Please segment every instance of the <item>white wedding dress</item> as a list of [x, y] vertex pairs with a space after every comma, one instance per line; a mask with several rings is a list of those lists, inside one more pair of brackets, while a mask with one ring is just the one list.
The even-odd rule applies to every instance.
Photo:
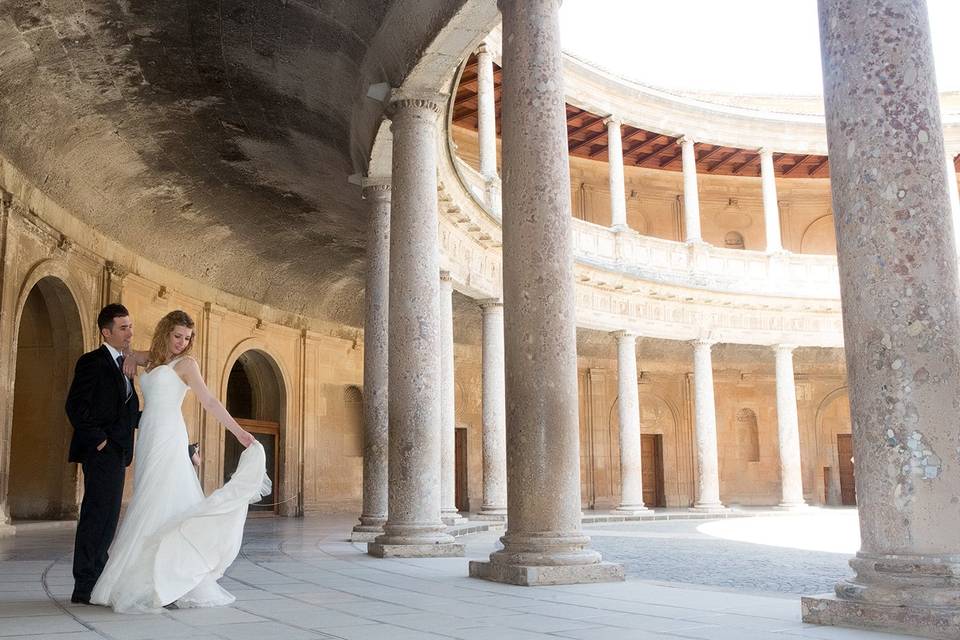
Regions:
[[224, 486], [205, 497], [188, 453], [188, 434], [180, 409], [188, 387], [174, 370], [172, 361], [141, 374], [140, 380], [145, 404], [136, 445], [133, 494], [109, 553], [109, 559], [91, 595], [91, 603], [113, 607], [116, 612], [133, 613], [155, 612], [171, 602], [182, 608], [217, 606], [231, 603], [236, 599], [216, 582], [239, 553], [248, 506], [270, 492], [270, 482], [265, 469], [265, 453], [261, 444], [255, 442], [241, 454], [237, 470]]

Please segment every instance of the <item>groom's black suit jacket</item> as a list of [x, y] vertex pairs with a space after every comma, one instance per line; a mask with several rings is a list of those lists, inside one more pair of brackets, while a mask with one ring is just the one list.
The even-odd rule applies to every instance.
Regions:
[[131, 393], [128, 398], [124, 376], [105, 345], [81, 356], [76, 365], [75, 373], [66, 402], [66, 412], [74, 430], [69, 452], [69, 461], [84, 463], [95, 452], [98, 445], [105, 440], [120, 452], [125, 465], [130, 465], [133, 456], [134, 430], [138, 425], [140, 414], [139, 399], [131, 382]]

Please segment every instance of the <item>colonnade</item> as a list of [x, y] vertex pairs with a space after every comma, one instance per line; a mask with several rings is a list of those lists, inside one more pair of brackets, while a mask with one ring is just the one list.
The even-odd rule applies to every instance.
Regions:
[[[810, 621], [907, 629], [921, 618], [955, 630], [960, 617], [958, 545], [960, 477], [954, 416], [960, 408], [960, 336], [956, 250], [949, 224], [951, 207], [925, 6], [908, 0], [883, 0], [863, 16], [846, 0], [820, 1], [827, 116], [847, 358], [863, 546], [852, 563], [857, 576], [838, 585], [836, 598], [804, 600], [804, 616]], [[503, 300], [483, 300], [484, 505], [486, 517], [508, 516], [502, 547], [485, 562], [470, 562], [470, 575], [517, 584], [536, 585], [623, 579], [623, 567], [603, 562], [581, 529], [578, 403], [571, 225], [565, 115], [556, 0], [500, 0], [503, 23]], [[381, 370], [365, 372], [366, 395], [388, 396], [389, 414], [384, 448], [383, 413], [368, 407], [367, 450], [388, 468], [386, 520], [369, 553], [384, 556], [435, 556], [463, 554], [441, 521], [450, 513], [449, 472], [440, 461], [449, 428], [452, 339], [449, 318], [451, 288], [440, 276], [437, 252], [436, 142], [439, 95], [395, 99], [390, 108], [394, 143], [389, 248], [379, 235], [370, 248], [375, 265], [389, 264], [388, 295], [378, 266], [369, 276], [368, 295], [389, 296], [389, 305], [366, 302], [375, 354], [366, 364]], [[711, 339], [692, 341], [698, 483], [694, 510], [713, 512], [725, 509], [720, 497]], [[622, 512], [643, 511], [635, 336], [617, 331], [622, 465]], [[773, 346], [783, 508], [804, 507], [792, 345]], [[760, 157], [769, 251], [781, 251], [772, 152], [763, 148]], [[681, 138], [689, 242], [700, 241], [693, 140]], [[364, 527], [383, 519], [381, 474], [364, 478]], [[620, 125], [611, 118], [611, 191], [617, 193], [616, 149]], [[905, 40], [913, 53], [909, 72], [888, 63]], [[481, 136], [481, 166], [490, 167], [489, 123]], [[382, 309], [388, 306], [388, 358], [382, 358]], [[367, 187], [372, 216], [381, 216], [385, 201]], [[614, 227], [626, 222], [618, 198], [613, 213]], [[873, 77], [896, 79], [879, 95]]]

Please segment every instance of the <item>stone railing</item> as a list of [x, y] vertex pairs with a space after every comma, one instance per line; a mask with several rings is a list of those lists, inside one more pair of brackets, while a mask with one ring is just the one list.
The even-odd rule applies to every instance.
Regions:
[[[620, 231], [574, 219], [576, 314], [578, 326], [600, 331], [629, 330], [641, 336], [678, 340], [705, 338], [719, 342], [766, 345], [785, 343], [801, 346], [840, 347], [843, 343], [836, 260], [829, 256], [778, 254], [733, 250], [664, 240]], [[450, 271], [459, 292], [477, 298], [502, 296], [502, 239], [499, 214], [488, 204], [490, 189], [479, 173], [458, 159], [450, 146], [439, 153], [440, 207], [441, 220], [439, 234], [443, 266]]]
[[[606, 227], [575, 218], [573, 228], [574, 255], [577, 262], [600, 269], [617, 272], [647, 281], [722, 292], [819, 300], [839, 300], [839, 278], [836, 259], [831, 256], [787, 253], [768, 254], [762, 252], [722, 248], [704, 244], [694, 245], [647, 236], [631, 231], [615, 232]], [[499, 221], [497, 209], [488, 200], [489, 189], [480, 173], [458, 157], [453, 161], [463, 185], [478, 205], [486, 209], [491, 219]]]

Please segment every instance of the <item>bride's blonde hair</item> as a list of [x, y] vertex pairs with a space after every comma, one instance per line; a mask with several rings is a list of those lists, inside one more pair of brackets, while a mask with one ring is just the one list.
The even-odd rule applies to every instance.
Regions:
[[158, 323], [154, 332], [149, 352], [149, 361], [155, 367], [166, 363], [167, 349], [167, 339], [176, 327], [181, 326], [191, 330], [190, 339], [186, 347], [177, 357], [188, 355], [194, 346], [195, 334], [195, 323], [187, 313], [181, 310], [175, 310], [164, 316]]

